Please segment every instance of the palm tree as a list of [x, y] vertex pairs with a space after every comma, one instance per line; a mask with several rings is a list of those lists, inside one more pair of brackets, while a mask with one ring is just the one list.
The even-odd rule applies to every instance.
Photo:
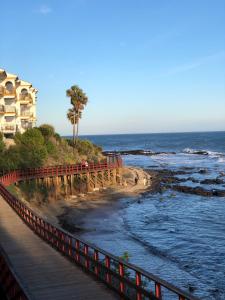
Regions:
[[82, 115], [82, 114], [81, 110], [78, 114], [74, 109], [75, 108], [70, 108], [69, 110], [68, 108], [67, 117], [69, 121], [70, 121], [73, 126], [73, 145], [75, 145], [75, 134], [76, 130], [75, 129], [76, 125], [78, 126], [79, 119], [81, 119]]
[[[68, 110], [67, 117], [73, 125], [73, 142], [74, 146], [75, 146], [77, 138], [78, 138], [79, 126], [79, 121], [82, 115], [82, 111], [86, 105], [88, 101], [88, 98], [81, 88], [80, 89], [78, 85], [75, 85], [66, 91], [66, 95], [71, 98], [70, 99], [71, 103], [73, 107], [72, 108]], [[75, 131], [75, 126], [76, 128], [76, 134]]]

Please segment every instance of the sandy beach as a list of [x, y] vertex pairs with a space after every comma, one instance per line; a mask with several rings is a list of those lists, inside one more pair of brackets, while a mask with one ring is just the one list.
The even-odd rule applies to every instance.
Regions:
[[59, 225], [72, 233], [78, 232], [86, 230], [83, 226], [85, 219], [90, 212], [99, 209], [108, 211], [114, 209], [120, 205], [118, 200], [130, 197], [137, 197], [146, 191], [151, 189], [152, 183], [152, 177], [146, 172], [143, 169], [135, 167], [125, 167], [122, 171], [122, 175], [123, 181], [121, 185], [113, 186], [85, 194], [71, 195], [66, 198], [62, 198], [56, 201], [50, 197], [48, 202], [41, 205], [37, 204], [33, 200], [29, 205], [39, 214], [55, 224]]

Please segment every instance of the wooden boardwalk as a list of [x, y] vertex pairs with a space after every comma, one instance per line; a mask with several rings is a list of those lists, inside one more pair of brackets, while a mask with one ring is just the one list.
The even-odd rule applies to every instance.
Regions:
[[14, 270], [23, 283], [31, 299], [42, 300], [60, 299], [67, 300], [74, 299], [78, 300], [99, 299], [118, 299], [118, 296], [108, 289], [104, 284], [97, 281], [81, 270], [80, 268], [73, 264], [36, 235], [28, 228], [0, 195], [0, 243], [7, 254], [13, 266]]

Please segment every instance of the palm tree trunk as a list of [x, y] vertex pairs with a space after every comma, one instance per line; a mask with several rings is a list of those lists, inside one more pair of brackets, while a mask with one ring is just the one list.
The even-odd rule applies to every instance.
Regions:
[[79, 116], [77, 122], [76, 136], [76, 142], [78, 140], [78, 136], [79, 126]]
[[73, 121], [73, 149], [75, 146], [75, 114], [74, 112]]

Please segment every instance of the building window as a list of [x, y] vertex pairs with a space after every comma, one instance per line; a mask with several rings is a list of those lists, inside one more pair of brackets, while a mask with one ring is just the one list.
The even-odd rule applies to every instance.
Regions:
[[28, 95], [28, 93], [27, 88], [26, 90], [25, 88], [21, 90], [21, 94], [24, 95]]
[[7, 91], [13, 91], [13, 86], [12, 82], [8, 81], [9, 82], [6, 82], [5, 86]]

